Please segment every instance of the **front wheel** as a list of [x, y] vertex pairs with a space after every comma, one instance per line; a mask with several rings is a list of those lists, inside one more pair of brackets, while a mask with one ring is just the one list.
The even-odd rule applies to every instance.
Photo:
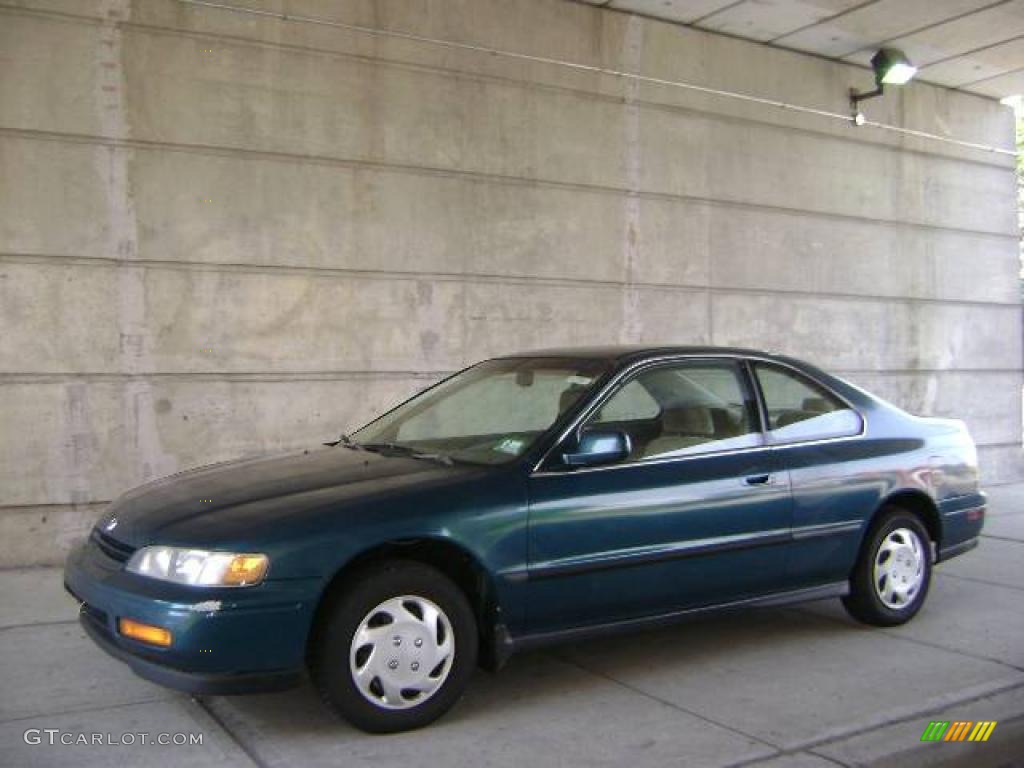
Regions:
[[312, 677], [323, 699], [342, 716], [361, 729], [379, 733], [402, 731], [425, 726], [449, 710], [463, 693], [477, 662], [478, 641], [475, 617], [462, 591], [439, 571], [419, 562], [391, 561], [366, 569], [332, 605], [312, 652]]
[[919, 611], [925, 600], [930, 584], [932, 563], [929, 534], [918, 517], [898, 507], [887, 507], [869, 532], [850, 580], [850, 594], [843, 598], [843, 604], [850, 615], [861, 622], [878, 626], [893, 626], [907, 622]]

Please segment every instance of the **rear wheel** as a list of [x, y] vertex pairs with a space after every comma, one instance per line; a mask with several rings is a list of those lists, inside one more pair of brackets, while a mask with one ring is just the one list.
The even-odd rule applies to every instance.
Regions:
[[850, 594], [842, 599], [849, 614], [861, 622], [878, 626], [891, 626], [905, 623], [919, 611], [925, 600], [930, 584], [932, 560], [929, 535], [921, 520], [915, 515], [900, 508], [891, 506], [885, 508], [869, 532], [850, 580]]
[[461, 696], [477, 663], [478, 638], [474, 614], [461, 590], [442, 573], [422, 563], [407, 561], [388, 561], [361, 572], [352, 585], [334, 603], [314, 647], [312, 657], [312, 677], [324, 701], [358, 728], [372, 732], [391, 732], [423, 727], [445, 713]]

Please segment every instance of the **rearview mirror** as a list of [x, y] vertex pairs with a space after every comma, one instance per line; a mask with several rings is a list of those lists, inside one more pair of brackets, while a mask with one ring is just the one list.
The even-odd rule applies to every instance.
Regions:
[[621, 460], [629, 455], [631, 447], [629, 436], [625, 433], [620, 431], [595, 431], [585, 431], [580, 437], [578, 446], [574, 452], [562, 454], [563, 463], [568, 466], [591, 466], [610, 463]]

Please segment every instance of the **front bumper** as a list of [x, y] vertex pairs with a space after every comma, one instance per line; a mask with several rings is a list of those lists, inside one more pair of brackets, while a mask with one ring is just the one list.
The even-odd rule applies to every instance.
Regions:
[[[81, 604], [80, 621], [87, 634], [106, 652], [128, 664], [137, 675], [165, 686], [197, 694], [229, 694], [276, 690], [293, 686], [303, 679], [306, 642], [320, 584], [314, 580], [269, 581], [255, 587], [210, 589], [164, 583], [126, 572], [122, 563], [112, 560], [90, 540], [69, 553], [65, 568], [65, 589]], [[168, 649], [151, 646], [119, 635], [118, 619], [127, 618], [169, 629], [174, 640]]]

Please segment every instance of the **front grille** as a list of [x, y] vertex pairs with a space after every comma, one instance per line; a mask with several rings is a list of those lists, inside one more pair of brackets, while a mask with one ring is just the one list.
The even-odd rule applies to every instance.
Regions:
[[108, 535], [94, 528], [90, 538], [100, 551], [109, 558], [117, 562], [123, 563], [127, 561], [135, 551], [134, 547], [119, 541]]

